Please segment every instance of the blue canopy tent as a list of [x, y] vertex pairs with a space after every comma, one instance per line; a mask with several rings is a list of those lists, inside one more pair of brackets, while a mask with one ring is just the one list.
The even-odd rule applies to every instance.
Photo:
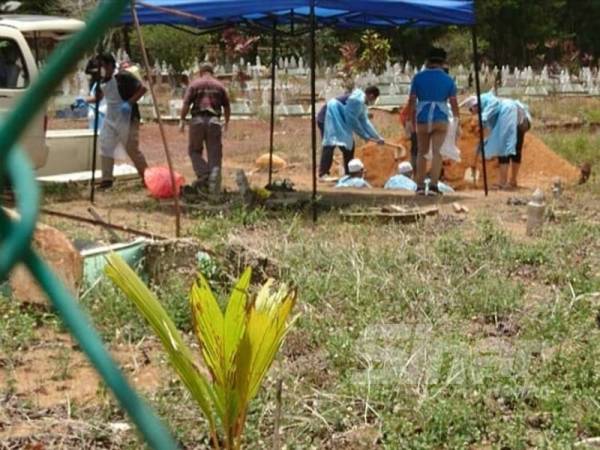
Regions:
[[[479, 62], [475, 24], [474, 0], [135, 0], [135, 15], [131, 12], [122, 16], [122, 24], [133, 24], [136, 17], [141, 25], [160, 24], [175, 26], [189, 26], [205, 30], [214, 30], [228, 26], [242, 24], [272, 32], [271, 130], [270, 141], [271, 162], [273, 151], [275, 68], [277, 36], [281, 31], [278, 26], [287, 26], [289, 34], [295, 35], [304, 32], [310, 32], [310, 48], [312, 124], [313, 215], [316, 221], [316, 203], [317, 187], [316, 164], [317, 147], [315, 70], [316, 66], [315, 49], [315, 31], [317, 27], [368, 28], [395, 28], [407, 26], [420, 27], [447, 25], [468, 26], [472, 28], [474, 64], [477, 95], [480, 96]], [[483, 159], [484, 190], [488, 194], [485, 156]], [[482, 120], [480, 112], [480, 149], [484, 156]], [[272, 177], [271, 163], [269, 173], [269, 185]], [[297, 26], [303, 26], [299, 31]]]

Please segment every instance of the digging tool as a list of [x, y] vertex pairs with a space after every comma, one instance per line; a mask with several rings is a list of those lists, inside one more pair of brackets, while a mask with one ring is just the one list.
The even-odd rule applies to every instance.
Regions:
[[[387, 142], [382, 143], [384, 144], [378, 144], [380, 145], [387, 146], [392, 148], [396, 150], [395, 156], [395, 160], [397, 161], [405, 157], [407, 153], [406, 149], [403, 145], [399, 144], [395, 144]], [[377, 143], [376, 139], [371, 141]]]
[[121, 238], [111, 227], [107, 226], [107, 223], [99, 214], [94, 208], [90, 206], [87, 209], [89, 213], [105, 230], [110, 235], [110, 239], [111, 243], [121, 242]]

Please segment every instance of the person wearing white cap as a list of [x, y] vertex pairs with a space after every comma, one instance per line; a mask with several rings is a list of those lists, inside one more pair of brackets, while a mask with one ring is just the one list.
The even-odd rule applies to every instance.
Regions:
[[[517, 180], [521, 162], [523, 145], [526, 132], [531, 128], [531, 116], [526, 105], [516, 100], [499, 98], [491, 92], [481, 95], [481, 113], [484, 127], [490, 129], [489, 134], [485, 142], [485, 155], [486, 159], [498, 158], [500, 166], [500, 180], [497, 186], [500, 189], [511, 189], [517, 187]], [[479, 104], [476, 96], [470, 96], [461, 103], [460, 107], [465, 107], [473, 114], [479, 114]], [[508, 181], [509, 165], [511, 165], [511, 179]]]
[[363, 163], [360, 159], [354, 158], [348, 162], [348, 174], [341, 178], [337, 183], [335, 187], [338, 188], [371, 188], [371, 186], [364, 178], [364, 174], [365, 172]]
[[[400, 190], [405, 190], [413, 192], [417, 191], [417, 183], [412, 179], [413, 173], [413, 168], [411, 162], [405, 161], [398, 164], [398, 173], [389, 179], [384, 186], [385, 189]], [[452, 187], [438, 180], [437, 186], [440, 193], [443, 194], [456, 192]], [[425, 185], [430, 184], [430, 179], [428, 176], [425, 180]]]
[[398, 166], [398, 173], [394, 175], [388, 180], [384, 186], [385, 189], [404, 190], [414, 192], [417, 190], [417, 186], [416, 182], [411, 179], [413, 171], [413, 167], [411, 163], [407, 161], [403, 161]]

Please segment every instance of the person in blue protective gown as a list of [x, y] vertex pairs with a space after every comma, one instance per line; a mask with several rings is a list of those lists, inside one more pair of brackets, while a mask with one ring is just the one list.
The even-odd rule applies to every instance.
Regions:
[[[398, 173], [389, 179], [384, 186], [385, 189], [396, 190], [404, 190], [414, 192], [417, 190], [417, 183], [412, 179], [413, 175], [413, 167], [411, 163], [407, 161], [401, 162], [398, 167]], [[437, 187], [440, 194], [446, 194], [455, 192], [452, 187], [438, 180]], [[431, 181], [428, 176], [424, 181], [426, 187], [430, 185]]]
[[417, 190], [417, 185], [413, 179], [412, 180], [413, 167], [411, 163], [407, 161], [399, 163], [398, 169], [398, 173], [394, 175], [388, 180], [384, 186], [385, 189], [404, 190], [413, 192]]
[[[429, 53], [425, 70], [421, 71], [413, 78], [410, 91], [408, 117], [416, 116], [416, 128], [418, 151], [416, 172], [417, 194], [425, 194], [425, 180], [427, 169], [427, 163], [425, 158], [431, 148], [433, 156], [430, 174], [431, 181], [428, 193], [435, 194], [439, 193], [438, 183], [442, 168], [442, 157], [440, 151], [446, 138], [451, 108], [454, 117], [459, 121], [459, 111], [456, 97], [457, 89], [453, 79], [444, 71], [446, 52], [440, 48], [433, 48]], [[458, 126], [456, 136], [458, 140], [460, 133], [460, 126]]]
[[[531, 127], [532, 120], [527, 105], [515, 100], [496, 97], [493, 93], [489, 92], [481, 96], [481, 110], [484, 127], [489, 128], [489, 134], [485, 142], [485, 156], [487, 160], [498, 157], [500, 168], [500, 180], [497, 187], [501, 189], [509, 189], [518, 187], [518, 177], [522, 156], [522, 152], [525, 136]], [[465, 107], [473, 114], [478, 114], [479, 107], [477, 97], [473, 95], [460, 104]], [[511, 170], [510, 180], [508, 179], [509, 165]]]
[[319, 169], [319, 177], [322, 181], [326, 181], [332, 165], [334, 151], [337, 146], [341, 149], [344, 160], [345, 175], [349, 174], [348, 164], [354, 157], [354, 133], [366, 140], [375, 141], [382, 145], [384, 141], [370, 121], [368, 115], [368, 105], [373, 104], [379, 96], [379, 88], [372, 86], [363, 90], [355, 89], [349, 94], [330, 100], [319, 113], [322, 122], [316, 121], [322, 128], [323, 139], [322, 144], [322, 154]]
[[338, 188], [371, 188], [371, 186], [364, 178], [365, 172], [363, 162], [359, 159], [353, 159], [348, 162], [348, 174], [341, 178], [337, 183], [335, 187]]

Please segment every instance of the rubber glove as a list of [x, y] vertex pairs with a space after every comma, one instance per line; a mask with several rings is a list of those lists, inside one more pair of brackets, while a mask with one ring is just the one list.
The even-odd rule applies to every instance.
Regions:
[[122, 103], [121, 104], [120, 109], [122, 114], [127, 114], [131, 113], [132, 109], [132, 107], [130, 103], [126, 101]]
[[81, 108], [85, 106], [86, 106], [87, 102], [86, 102], [84, 97], [80, 96], [75, 99], [75, 101], [71, 104], [71, 108], [72, 110]]

